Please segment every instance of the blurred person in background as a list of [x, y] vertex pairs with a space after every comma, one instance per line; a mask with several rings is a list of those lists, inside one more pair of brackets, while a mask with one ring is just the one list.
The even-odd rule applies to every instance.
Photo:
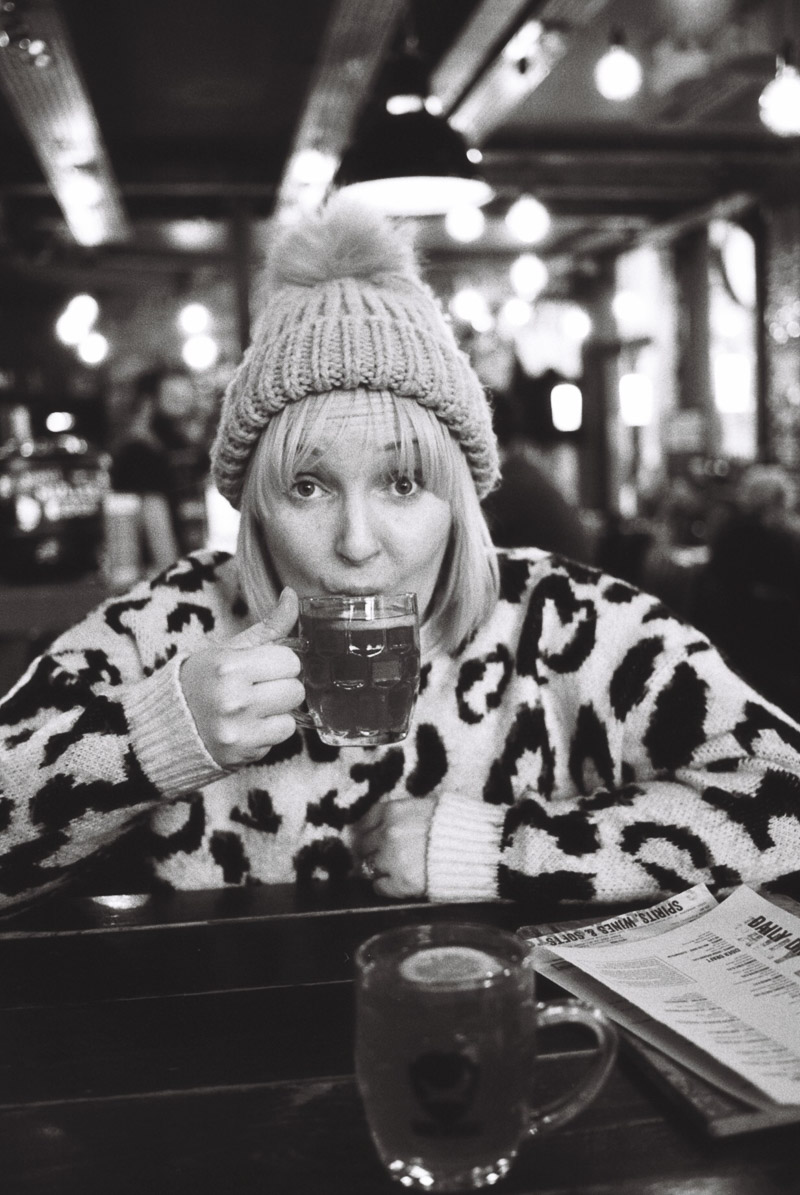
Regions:
[[523, 374], [512, 344], [502, 345], [496, 335], [490, 338], [491, 352], [483, 346], [488, 337], [476, 338], [476, 343], [467, 346], [478, 376], [489, 391], [493, 409], [493, 422], [499, 448], [501, 473], [499, 483], [482, 503], [494, 544], [504, 548], [535, 546], [587, 563], [594, 561], [594, 548], [576, 500], [567, 496], [552, 476], [552, 465], [537, 447], [528, 431], [524, 389], [519, 382]]
[[171, 485], [168, 459], [165, 447], [156, 430], [157, 386], [155, 375], [148, 373], [137, 380], [124, 434], [113, 449], [111, 455], [110, 482], [116, 492], [138, 495], [141, 500], [139, 527], [139, 553], [143, 572], [147, 574], [161, 569], [174, 562], [180, 554], [170, 503], [168, 497]]
[[185, 553], [204, 546], [206, 534], [205, 491], [209, 473], [209, 416], [189, 372], [177, 367], [164, 367], [144, 372], [136, 381], [129, 420], [124, 436], [112, 451], [111, 482], [113, 490], [140, 495], [142, 499], [143, 564], [145, 571], [163, 568]]
[[709, 562], [704, 572], [697, 621], [748, 680], [795, 716], [800, 718], [800, 515], [797, 508], [797, 484], [782, 466], [774, 464], [756, 464], [747, 468], [734, 490], [727, 512], [720, 516], [709, 538]]

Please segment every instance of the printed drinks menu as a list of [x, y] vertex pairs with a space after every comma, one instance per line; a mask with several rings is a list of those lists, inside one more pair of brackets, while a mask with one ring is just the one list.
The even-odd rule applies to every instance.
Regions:
[[800, 918], [744, 886], [719, 903], [702, 884], [650, 908], [597, 923], [544, 933], [541, 927], [524, 927], [518, 932], [533, 945], [535, 968], [577, 996], [604, 1009], [620, 1026], [715, 1086], [756, 1108], [800, 1105]]

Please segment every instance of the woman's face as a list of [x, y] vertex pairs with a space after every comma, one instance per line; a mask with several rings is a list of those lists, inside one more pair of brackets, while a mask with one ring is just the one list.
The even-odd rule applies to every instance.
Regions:
[[421, 616], [428, 610], [450, 537], [451, 515], [450, 504], [422, 487], [418, 479], [397, 473], [394, 420], [390, 409], [375, 418], [367, 441], [363, 435], [346, 433], [333, 438], [333, 443], [311, 464], [293, 477], [288, 493], [270, 485], [268, 504], [261, 521], [264, 539], [280, 584], [293, 587], [302, 597], [333, 593], [381, 593], [416, 592]]

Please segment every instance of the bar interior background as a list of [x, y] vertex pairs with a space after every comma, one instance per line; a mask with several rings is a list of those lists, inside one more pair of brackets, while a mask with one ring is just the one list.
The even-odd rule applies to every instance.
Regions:
[[[96, 468], [126, 419], [136, 377], [156, 366], [187, 364], [195, 381], [195, 403], [209, 418], [250, 334], [258, 302], [259, 272], [275, 229], [338, 184], [366, 185], [416, 225], [429, 276], [487, 386], [523, 406], [526, 435], [581, 516], [597, 563], [653, 589], [643, 564], [654, 538], [668, 534], [669, 569], [654, 579], [674, 606], [689, 601], [686, 580], [704, 562], [710, 514], [729, 499], [748, 464], [771, 463], [796, 476], [800, 453], [800, 10], [792, 0], [365, 0], [138, 0], [136, 5], [97, 5], [91, 0], [4, 0], [0, 5], [0, 445], [0, 538], [55, 536], [71, 518], [56, 492], [20, 526], [10, 448], [24, 439], [83, 442]], [[29, 578], [15, 573], [13, 553], [0, 552], [0, 587], [88, 580], [53, 568], [53, 544]], [[209, 541], [227, 547], [236, 521], [208, 494]], [[684, 499], [665, 534], [664, 507], [676, 493]], [[0, 635], [20, 634], [0, 602]], [[59, 605], [62, 617], [80, 613], [81, 594]], [[57, 629], [44, 614], [35, 629], [41, 642]], [[427, 190], [396, 175], [425, 175]], [[67, 490], [81, 488], [67, 469]]]

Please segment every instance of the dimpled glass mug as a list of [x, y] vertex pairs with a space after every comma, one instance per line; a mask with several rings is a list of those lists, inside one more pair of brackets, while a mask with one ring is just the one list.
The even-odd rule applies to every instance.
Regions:
[[280, 638], [277, 642], [291, 647], [300, 654], [308, 713], [294, 712], [298, 725], [315, 729], [324, 743], [339, 746], [371, 746], [398, 742], [406, 737], [418, 693], [420, 674], [420, 641], [416, 594], [406, 593], [394, 595], [327, 595], [301, 598], [297, 638]]
[[[600, 1011], [570, 999], [562, 1003], [537, 1004], [530, 948], [521, 938], [492, 926], [445, 921], [385, 931], [362, 944], [356, 954], [356, 1077], [372, 1138], [383, 1164], [402, 1185], [437, 1192], [491, 1185], [507, 1173], [523, 1141], [568, 1122], [596, 1097], [613, 1066], [617, 1045], [616, 1030]], [[591, 1029], [599, 1047], [580, 1083], [554, 1102], [533, 1108], [530, 1095], [536, 1077], [536, 1028], [564, 1023], [578, 1023]]]

